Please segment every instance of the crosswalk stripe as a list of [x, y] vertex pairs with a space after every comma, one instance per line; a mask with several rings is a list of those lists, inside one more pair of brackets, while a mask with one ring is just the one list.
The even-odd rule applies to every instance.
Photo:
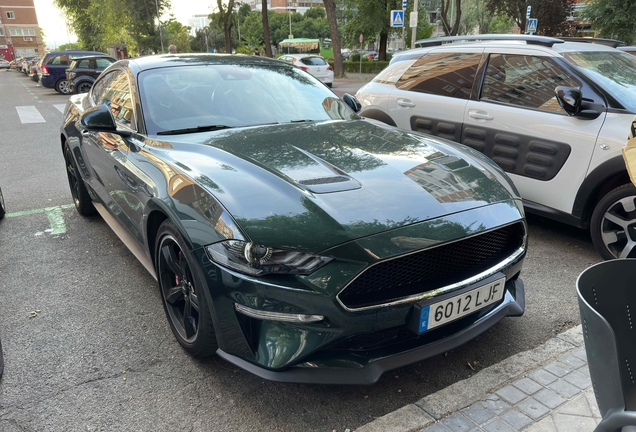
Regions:
[[64, 110], [66, 106], [66, 104], [54, 104], [53, 106], [62, 113], [64, 113]]
[[39, 112], [35, 106], [15, 106], [16, 110], [19, 116], [21, 123], [25, 124], [26, 123], [42, 123], [47, 121], [43, 117]]

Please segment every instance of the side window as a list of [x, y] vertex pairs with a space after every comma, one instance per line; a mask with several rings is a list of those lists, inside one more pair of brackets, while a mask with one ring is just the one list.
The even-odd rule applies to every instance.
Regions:
[[560, 86], [576, 87], [582, 85], [551, 59], [528, 55], [506, 54], [491, 54], [484, 79], [481, 100], [490, 100], [530, 108], [554, 112], [564, 113], [555, 96], [555, 87]]
[[401, 76], [395, 86], [399, 89], [464, 99], [468, 99], [471, 93], [478, 65], [481, 58], [481, 53], [433, 53], [424, 56], [418, 60]]
[[88, 68], [90, 67], [89, 60], [87, 59], [83, 60], [82, 59], [76, 67], [77, 68]]
[[96, 59], [96, 67], [100, 69], [104, 69], [111, 65], [112, 63], [112, 61], [105, 59], [101, 58], [97, 58], [99, 59]]
[[52, 58], [48, 63], [48, 64], [55, 65], [69, 65], [69, 56], [65, 54], [63, 55], [58, 55]]
[[104, 104], [108, 106], [117, 122], [130, 128], [135, 128], [134, 122], [133, 101], [128, 78], [125, 72], [121, 71], [113, 71], [97, 82], [93, 88], [92, 97], [96, 104]]

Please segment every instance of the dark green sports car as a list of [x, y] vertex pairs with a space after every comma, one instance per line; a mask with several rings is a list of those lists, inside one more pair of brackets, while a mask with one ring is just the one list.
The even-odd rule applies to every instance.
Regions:
[[71, 190], [77, 210], [85, 216], [98, 211], [157, 280], [169, 322], [179, 343], [194, 356], [217, 355], [265, 379], [295, 382], [363, 384], [375, 383], [383, 372], [441, 353], [468, 341], [507, 316], [518, 316], [524, 313], [524, 288], [519, 276], [526, 251], [526, 225], [518, 192], [503, 172], [480, 153], [451, 142], [359, 118], [355, 112], [358, 102], [348, 94], [340, 100], [329, 88], [295, 66], [271, 59], [248, 56], [186, 54], [145, 57], [119, 61], [104, 71], [89, 93], [73, 96], [67, 105], [60, 137]]

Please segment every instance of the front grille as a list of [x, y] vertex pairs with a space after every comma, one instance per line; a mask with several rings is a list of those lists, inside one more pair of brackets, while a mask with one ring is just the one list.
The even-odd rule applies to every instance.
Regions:
[[362, 273], [337, 296], [346, 307], [353, 309], [384, 304], [460, 282], [490, 269], [511, 255], [523, 245], [524, 231], [523, 223], [519, 222], [511, 225], [458, 241], [382, 262], [370, 267]]

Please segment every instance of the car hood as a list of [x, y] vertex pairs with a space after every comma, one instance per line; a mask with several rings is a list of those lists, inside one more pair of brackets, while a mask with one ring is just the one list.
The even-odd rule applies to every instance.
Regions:
[[171, 137], [170, 141], [147, 140], [146, 152], [161, 153], [161, 159], [196, 182], [217, 198], [232, 216], [246, 236], [254, 242], [271, 246], [317, 252], [351, 240], [495, 203], [517, 198], [513, 187], [503, 172], [482, 155], [457, 144], [435, 138], [397, 129], [368, 120], [353, 120], [261, 126]]

